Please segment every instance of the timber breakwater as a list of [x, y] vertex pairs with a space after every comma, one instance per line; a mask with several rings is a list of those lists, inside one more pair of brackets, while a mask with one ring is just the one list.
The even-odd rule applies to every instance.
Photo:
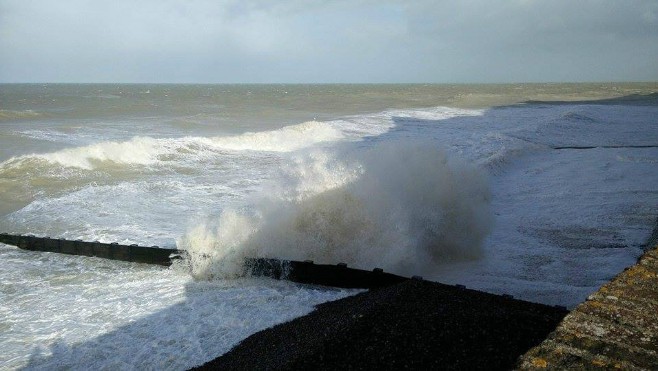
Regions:
[[[375, 268], [371, 271], [350, 268], [344, 263], [332, 264], [316, 264], [311, 261], [296, 261], [267, 258], [247, 258], [244, 264], [244, 275], [261, 276], [277, 279], [284, 279], [294, 282], [344, 288], [362, 288], [369, 289], [387, 286], [402, 282], [409, 279], [404, 277], [385, 272], [379, 268]], [[18, 235], [1, 233], [0, 242], [27, 250], [85, 256], [138, 263], [168, 266], [187, 253], [183, 250], [164, 248], [153, 246], [140, 246], [136, 244], [127, 245], [115, 243], [104, 243], [97, 241], [70, 240], [26, 235]], [[411, 277], [417, 279], [421, 277]]]
[[41, 237], [26, 235], [17, 235], [2, 233], [0, 236], [0, 242], [18, 247], [26, 250], [48, 252], [95, 257], [131, 262], [151, 264], [167, 266], [171, 265], [173, 259], [180, 258], [182, 251], [171, 249], [161, 248], [157, 246], [147, 247], [134, 244], [128, 245], [124, 245], [116, 243], [102, 243], [98, 241], [90, 242], [79, 240], [69, 240], [46, 237]]

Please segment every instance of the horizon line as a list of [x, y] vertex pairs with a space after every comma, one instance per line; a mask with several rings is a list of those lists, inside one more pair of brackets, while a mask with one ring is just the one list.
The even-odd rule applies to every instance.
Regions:
[[51, 81], [33, 82], [12, 82], [0, 81], [0, 85], [114, 85], [217, 85], [522, 85], [545, 84], [549, 85], [566, 84], [658, 84], [658, 80], [641, 80], [637, 81], [625, 80], [602, 80], [600, 81], [522, 81], [500, 82], [128, 82], [124, 81], [110, 82], [55, 82]]

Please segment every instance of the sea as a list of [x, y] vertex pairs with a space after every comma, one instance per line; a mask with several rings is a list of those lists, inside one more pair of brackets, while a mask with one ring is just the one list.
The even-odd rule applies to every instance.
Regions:
[[0, 369], [186, 369], [217, 357], [253, 333], [311, 312], [315, 305], [362, 292], [242, 276], [242, 262], [249, 257], [309, 260], [325, 264], [345, 263], [355, 268], [384, 270], [541, 303], [572, 308], [642, 255], [658, 218], [658, 83], [590, 83], [586, 84], [421, 85], [348, 85], [0, 84], [0, 232], [183, 249], [187, 257], [168, 268], [94, 258], [26, 251], [0, 243]]

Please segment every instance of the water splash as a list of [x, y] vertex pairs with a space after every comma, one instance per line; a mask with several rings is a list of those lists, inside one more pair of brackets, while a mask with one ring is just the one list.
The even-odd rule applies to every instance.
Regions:
[[401, 274], [417, 274], [434, 270], [437, 265], [452, 261], [477, 258], [481, 254], [480, 245], [491, 228], [490, 195], [486, 176], [479, 168], [448, 155], [431, 144], [402, 141], [377, 145], [366, 151], [330, 155], [306, 154], [303, 161], [314, 165], [287, 169], [287, 174], [271, 187], [269, 196], [261, 196], [255, 211], [224, 210], [217, 219], [211, 219], [193, 228], [178, 241], [178, 247], [190, 251], [190, 265], [195, 276], [200, 278], [225, 277], [238, 273], [244, 257], [273, 257], [299, 260], [310, 259], [325, 263], [345, 262], [353, 266], [367, 268], [377, 266]]

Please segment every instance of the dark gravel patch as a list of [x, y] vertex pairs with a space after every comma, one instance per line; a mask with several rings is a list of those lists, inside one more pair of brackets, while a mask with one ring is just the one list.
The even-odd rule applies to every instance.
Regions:
[[416, 280], [409, 280], [394, 286], [373, 290], [351, 297], [319, 305], [316, 310], [308, 315], [254, 334], [224, 355], [195, 369], [255, 370], [308, 369], [489, 369], [511, 369], [522, 354], [545, 339], [567, 313], [566, 309], [547, 306], [432, 282]]

